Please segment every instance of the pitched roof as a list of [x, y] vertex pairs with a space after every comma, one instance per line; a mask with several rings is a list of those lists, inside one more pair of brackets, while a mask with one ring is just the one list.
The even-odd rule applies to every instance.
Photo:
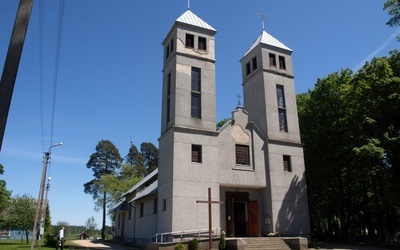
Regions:
[[188, 9], [188, 10], [179, 17], [176, 21], [177, 22], [183, 23], [199, 27], [210, 30], [215, 31], [216, 31], [213, 27], [204, 21]]
[[264, 30], [263, 30], [256, 40], [252, 45], [248, 51], [246, 52], [244, 56], [245, 56], [252, 51], [259, 43], [264, 44], [272, 46], [278, 48], [290, 51], [292, 51], [291, 49], [282, 43]]
[[135, 195], [136, 196], [127, 202], [129, 203], [138, 199], [146, 196], [150, 194], [155, 193], [158, 187], [158, 181], [154, 181], [154, 182], [150, 184], [150, 185], [139, 192]]
[[126, 192], [122, 195], [123, 197], [128, 194], [134, 191], [141, 186], [147, 182], [153, 177], [158, 174], [158, 168], [157, 168], [150, 173], [150, 174], [145, 177], [139, 182]]

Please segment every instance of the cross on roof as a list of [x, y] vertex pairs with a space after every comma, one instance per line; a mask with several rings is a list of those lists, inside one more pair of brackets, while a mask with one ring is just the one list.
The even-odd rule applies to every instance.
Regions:
[[238, 99], [238, 106], [241, 106], [241, 99], [239, 98], [243, 97], [239, 94], [236, 95], [236, 96]]
[[264, 30], [265, 29], [264, 24], [264, 18], [266, 18], [266, 16], [263, 11], [262, 9], [261, 12], [257, 13], [256, 13], [259, 17], [260, 15], [260, 17], [262, 21], [262, 30]]

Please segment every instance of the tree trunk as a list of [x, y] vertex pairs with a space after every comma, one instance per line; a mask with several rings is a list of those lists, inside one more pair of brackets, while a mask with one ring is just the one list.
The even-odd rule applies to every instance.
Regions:
[[[26, 238], [26, 243], [29, 244], [29, 234], [28, 230], [25, 230]], [[22, 240], [22, 235], [21, 237], [21, 242]]]
[[105, 233], [106, 217], [106, 196], [107, 198], [106, 192], [104, 192], [103, 199], [103, 214], [102, 229], [101, 234], [102, 240], [105, 240]]

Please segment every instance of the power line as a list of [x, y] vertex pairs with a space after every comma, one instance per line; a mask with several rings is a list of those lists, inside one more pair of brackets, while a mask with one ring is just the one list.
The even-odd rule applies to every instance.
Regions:
[[54, 75], [53, 90], [53, 98], [52, 111], [51, 124], [51, 128], [50, 145], [54, 144], [53, 143], [54, 120], [55, 114], [55, 109], [58, 79], [59, 63], [60, 59], [60, 55], [61, 39], [63, 23], [64, 13], [64, 8], [65, 2], [64, 0], [60, 0], [59, 13], [58, 27], [57, 38], [56, 54], [55, 63]]

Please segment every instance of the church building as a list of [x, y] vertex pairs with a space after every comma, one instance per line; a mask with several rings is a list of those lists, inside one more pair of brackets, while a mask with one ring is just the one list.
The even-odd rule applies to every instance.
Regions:
[[141, 243], [153, 241], [161, 242], [186, 233], [208, 232], [209, 223], [208, 198], [208, 189], [211, 189], [211, 216], [214, 235], [224, 231], [227, 237], [256, 237], [278, 232], [282, 236], [310, 236], [310, 231], [307, 192], [303, 151], [300, 137], [292, 61], [292, 50], [263, 30], [240, 60], [242, 71], [242, 80], [244, 103], [233, 111], [230, 119], [221, 128], [216, 128], [215, 36], [218, 31], [188, 9], [175, 22], [162, 43], [164, 47], [162, 76], [162, 102], [161, 135], [159, 139], [159, 167], [124, 194], [123, 201], [114, 208], [115, 217], [116, 237]]

